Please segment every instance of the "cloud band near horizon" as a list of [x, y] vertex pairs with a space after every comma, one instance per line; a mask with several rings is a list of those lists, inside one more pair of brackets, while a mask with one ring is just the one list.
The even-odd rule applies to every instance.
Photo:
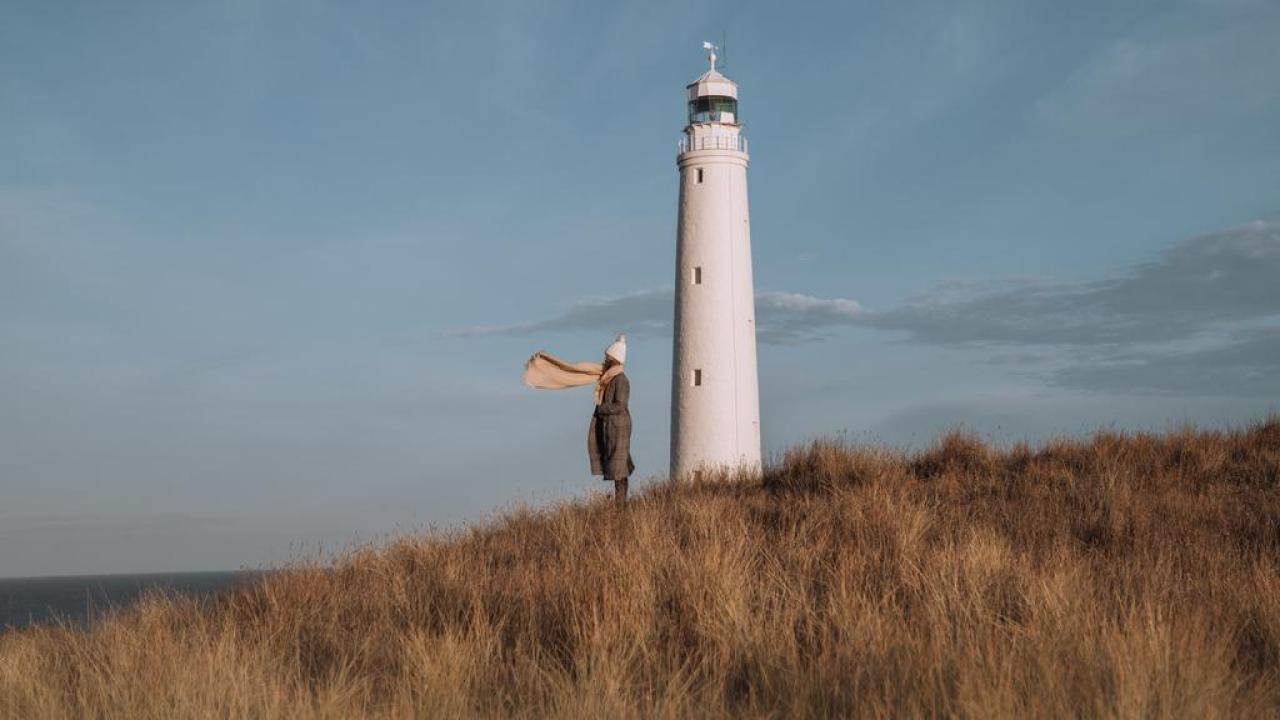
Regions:
[[[900, 332], [909, 341], [927, 345], [977, 349], [1020, 347], [1046, 348], [1057, 367], [1035, 370], [1051, 385], [1090, 391], [1198, 395], [1253, 395], [1280, 392], [1280, 221], [1260, 221], [1178, 242], [1148, 261], [1115, 276], [1075, 283], [1040, 280], [1001, 281], [974, 287], [934, 291], [920, 301], [880, 311], [868, 310], [853, 299], [817, 297], [793, 292], [764, 291], [756, 294], [758, 338], [762, 344], [791, 345], [821, 341], [845, 326]], [[673, 290], [664, 288], [580, 301], [558, 316], [530, 322], [466, 328], [451, 333], [456, 336], [519, 335], [547, 332], [624, 332], [655, 335], [671, 334]]]

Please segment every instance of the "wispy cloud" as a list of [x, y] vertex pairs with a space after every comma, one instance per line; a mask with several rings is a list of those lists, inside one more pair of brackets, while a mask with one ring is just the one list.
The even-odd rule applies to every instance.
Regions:
[[[998, 351], [993, 361], [1009, 363], [1007, 348], [1026, 348], [1017, 357], [1033, 356], [1058, 367], [1040, 372], [1049, 384], [1092, 391], [1222, 395], [1247, 395], [1280, 391], [1280, 308], [1280, 222], [1258, 222], [1182, 241], [1144, 263], [1114, 277], [1075, 283], [1023, 279], [941, 290], [916, 303], [880, 311], [869, 311], [853, 300], [783, 292], [760, 292], [756, 299], [758, 337], [762, 343], [787, 345], [821, 341], [842, 327], [868, 327], [905, 334], [907, 340], [923, 344]], [[530, 334], [542, 332], [627, 332], [658, 335], [671, 333], [672, 290], [656, 289], [614, 297], [583, 300], [555, 317], [523, 323], [466, 328], [453, 333], [461, 336]]]
[[994, 349], [1015, 347], [1033, 350], [1056, 367], [1043, 372], [1044, 380], [1055, 386], [1104, 393], [1251, 397], [1280, 392], [1280, 289], [1280, 222], [1258, 222], [1186, 240], [1164, 251], [1154, 259], [1116, 277], [1080, 283], [1028, 281], [929, 298], [922, 302], [867, 315], [861, 320], [869, 326], [905, 333], [911, 341], [933, 345]]
[[823, 339], [832, 330], [839, 327], [859, 324], [867, 313], [857, 301], [840, 298], [825, 299], [802, 294], [781, 292], [757, 293], [756, 302], [758, 337], [763, 342], [777, 344], [796, 344]]
[[1163, 352], [1157, 349], [1145, 349], [1117, 355], [1091, 358], [1051, 372], [1048, 377], [1050, 383], [1061, 387], [1121, 394], [1146, 394], [1176, 396], [1226, 396], [1248, 398], [1280, 397], [1280, 327], [1264, 327], [1236, 334], [1225, 343], [1202, 349], [1177, 352]]
[[1237, 127], [1273, 123], [1274, 113], [1280, 106], [1280, 86], [1270, 80], [1277, 60], [1273, 27], [1280, 18], [1280, 7], [1268, 2], [1205, 2], [1187, 4], [1162, 14], [1162, 20], [1139, 25], [1104, 47], [1036, 104], [1036, 119], [1067, 134], [1087, 133], [1089, 137], [1111, 136], [1127, 140], [1137, 137], [1186, 142], [1188, 138], [1222, 133], [1225, 124]]
[[668, 288], [641, 291], [614, 297], [590, 298], [576, 302], [567, 310], [556, 316], [541, 320], [513, 324], [481, 325], [456, 330], [449, 334], [456, 336], [520, 335], [542, 332], [575, 332], [584, 331], [609, 333], [619, 331], [635, 334], [671, 334], [673, 291]]
[[969, 294], [938, 295], [917, 303], [868, 315], [864, 321], [872, 327], [906, 332], [912, 340], [932, 344], [962, 346], [985, 345], [1047, 345], [1078, 346], [1125, 345], [1183, 340], [1226, 325], [1280, 314], [1280, 223], [1259, 222], [1183, 241], [1122, 276], [1083, 283], [1068, 283], [1024, 281], [1004, 288], [985, 288]]
[[[476, 326], [453, 331], [453, 336], [523, 335], [545, 332], [588, 332], [611, 333], [621, 331], [638, 335], [670, 335], [672, 331], [673, 292], [670, 288], [643, 291], [610, 298], [596, 298], [577, 302], [561, 314], [548, 319], [516, 324]], [[760, 342], [776, 344], [796, 344], [821, 339], [830, 328], [855, 324], [866, 311], [855, 301], [841, 298], [825, 299], [801, 294], [781, 292], [762, 292], [756, 294], [757, 332]]]

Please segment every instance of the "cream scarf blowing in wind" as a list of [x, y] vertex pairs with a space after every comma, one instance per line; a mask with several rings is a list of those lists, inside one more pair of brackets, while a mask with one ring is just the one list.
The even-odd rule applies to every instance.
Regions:
[[623, 372], [626, 354], [626, 342], [625, 335], [619, 335], [617, 339], [606, 351], [606, 356], [618, 361], [606, 371], [601, 363], [583, 362], [569, 363], [543, 351], [539, 351], [529, 358], [525, 365], [524, 382], [530, 387], [542, 389], [562, 389], [595, 383], [595, 403], [600, 404], [604, 389], [612, 379]]

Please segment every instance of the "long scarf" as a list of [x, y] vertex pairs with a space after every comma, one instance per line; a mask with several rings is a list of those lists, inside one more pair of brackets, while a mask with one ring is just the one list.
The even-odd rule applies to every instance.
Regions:
[[606, 371], [602, 364], [589, 362], [569, 363], [540, 350], [528, 359], [525, 366], [524, 382], [527, 386], [542, 389], [560, 389], [595, 383], [595, 401], [598, 406], [602, 401], [604, 389], [612, 379], [623, 372], [623, 364], [613, 364]]

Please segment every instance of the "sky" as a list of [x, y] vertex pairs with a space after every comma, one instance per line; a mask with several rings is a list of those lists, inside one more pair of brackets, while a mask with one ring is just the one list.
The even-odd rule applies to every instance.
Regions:
[[404, 532], [464, 526], [509, 510], [602, 492], [584, 457], [590, 391], [535, 392], [519, 382], [524, 359], [540, 348], [573, 360], [596, 360], [617, 332], [627, 332], [638, 486], [667, 471], [678, 137], [684, 124], [684, 86], [706, 68], [702, 40], [725, 38], [724, 72], [737, 81], [747, 137], [764, 445], [767, 456], [818, 435], [916, 448], [959, 426], [1002, 444], [1093, 432], [1249, 424], [1280, 408], [1280, 3], [1242, 0], [1136, 2], [381, 2], [17, 2], [5, 4], [0, 48], [0, 576], [232, 569], [317, 557]]

